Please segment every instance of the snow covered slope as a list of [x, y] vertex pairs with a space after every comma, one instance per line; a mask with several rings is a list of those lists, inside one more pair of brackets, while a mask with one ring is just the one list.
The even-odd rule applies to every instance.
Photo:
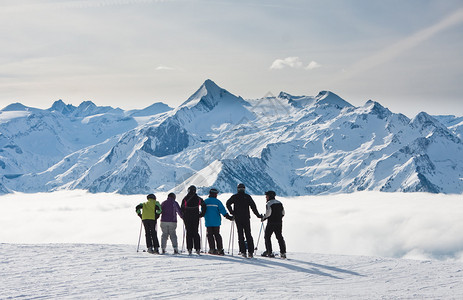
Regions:
[[[355, 107], [334, 93], [324, 90], [316, 96], [294, 96], [283, 92], [276, 96], [246, 100], [223, 89], [207, 79], [202, 86], [180, 106], [172, 110], [161, 106], [158, 114], [148, 116], [154, 107], [131, 113], [85, 102], [76, 108], [57, 101], [49, 111], [45, 112], [15, 104], [0, 113], [0, 167], [5, 175], [0, 178], [0, 192], [17, 191], [33, 192], [66, 189], [84, 189], [94, 192], [117, 192], [125, 194], [147, 193], [155, 191], [180, 191], [190, 184], [196, 184], [202, 192], [214, 185], [224, 192], [233, 192], [239, 182], [244, 182], [251, 193], [259, 194], [271, 188], [282, 195], [326, 194], [367, 190], [412, 192], [463, 193], [463, 145], [458, 117], [432, 117], [423, 111], [411, 120], [401, 114], [393, 113], [377, 102], [369, 100], [362, 107]], [[50, 146], [44, 147], [43, 140], [47, 140]]]
[[0, 244], [0, 268], [2, 275], [0, 283], [0, 299], [17, 298], [54, 298], [66, 299], [70, 298], [101, 299], [105, 298], [132, 299], [148, 298], [155, 299], [177, 299], [187, 297], [191, 299], [463, 299], [463, 264], [446, 262], [401, 260], [376, 257], [364, 257], [294, 253], [290, 260], [256, 258], [251, 260], [228, 255], [223, 257], [204, 255], [200, 257], [189, 257], [185, 255], [154, 255], [135, 251], [136, 247], [124, 245], [46, 244], [42, 245]]

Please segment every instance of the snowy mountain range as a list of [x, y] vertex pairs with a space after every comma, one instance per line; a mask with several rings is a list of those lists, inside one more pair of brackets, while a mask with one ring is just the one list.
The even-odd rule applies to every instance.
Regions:
[[249, 193], [258, 194], [271, 188], [281, 195], [296, 195], [342, 193], [366, 190], [400, 192], [463, 193], [463, 116], [432, 116], [422, 111], [411, 120], [402, 114], [393, 113], [377, 102], [370, 100], [360, 107], [355, 107], [332, 92], [322, 91], [316, 96], [293, 96], [287, 93], [256, 99], [243, 99], [218, 86], [212, 80], [207, 80], [193, 95], [174, 110], [161, 102], [144, 109], [127, 111], [118, 108], [99, 107], [88, 100], [76, 107], [57, 100], [49, 109], [44, 110], [28, 107], [18, 103], [9, 105], [0, 111], [0, 194], [15, 191], [32, 193], [68, 189], [82, 189], [94, 192], [116, 192], [124, 194], [134, 194], [161, 191], [183, 191], [191, 184], [197, 185], [203, 193], [213, 185], [223, 192], [234, 192], [238, 182], [244, 182]]

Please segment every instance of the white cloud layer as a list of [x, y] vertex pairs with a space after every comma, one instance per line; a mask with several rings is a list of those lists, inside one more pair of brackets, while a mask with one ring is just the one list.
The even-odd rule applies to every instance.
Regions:
[[[271, 70], [280, 70], [286, 68], [290, 68], [299, 69], [303, 68], [304, 63], [302, 62], [301, 58], [296, 56], [291, 56], [293, 57], [289, 57], [282, 59], [277, 59], [274, 61], [270, 67]], [[314, 61], [312, 61], [303, 69], [310, 70], [314, 70], [312, 69], [320, 68], [322, 65]]]
[[310, 70], [322, 67], [322, 65], [314, 61], [311, 61], [306, 67], [307, 70]]
[[271, 69], [276, 69], [274, 70], [282, 69], [287, 67], [294, 68], [299, 68], [303, 66], [302, 62], [299, 57], [286, 57], [288, 58], [280, 59], [276, 59], [272, 64], [270, 68]]
[[[319, 196], [309, 196], [290, 198], [278, 198], [284, 203], [286, 211], [283, 233], [286, 240], [289, 252], [299, 252], [380, 256], [419, 259], [463, 260], [463, 224], [461, 195], [437, 195], [418, 193], [409, 194], [393, 193], [364, 192], [345, 195]], [[13, 194], [0, 196], [0, 243], [66, 243], [137, 244], [140, 227], [140, 221], [135, 213], [135, 206], [146, 199], [144, 195], [91, 194], [81, 191], [70, 191], [45, 194]], [[221, 230], [224, 243], [228, 245], [231, 223], [223, 218]], [[256, 244], [261, 223], [252, 215], [252, 230]], [[263, 196], [253, 196], [260, 212], [264, 211], [265, 201]], [[219, 195], [219, 199], [225, 202], [231, 195]], [[264, 247], [262, 235], [259, 244], [259, 253]], [[177, 232], [181, 241], [182, 227], [178, 225]], [[157, 194], [159, 201], [165, 199], [166, 194]], [[278, 245], [274, 239], [274, 248], [278, 251]], [[179, 194], [178, 199], [184, 196]]]

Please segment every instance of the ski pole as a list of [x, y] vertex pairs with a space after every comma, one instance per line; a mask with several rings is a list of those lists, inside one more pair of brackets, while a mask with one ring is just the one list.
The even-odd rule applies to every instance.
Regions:
[[203, 249], [204, 250], [203, 246], [203, 242], [202, 237], [203, 237], [202, 232], [202, 220], [200, 217], [199, 221], [200, 233], [200, 249]]
[[231, 223], [230, 232], [229, 239], [228, 252], [226, 253], [230, 254], [231, 242], [232, 238], [233, 222], [232, 220], [231, 222], [230, 225]]
[[234, 221], [232, 221], [233, 226], [232, 229], [232, 251], [231, 255], [233, 256], [234, 244], [234, 226], [235, 228], [234, 223]]
[[139, 252], [139, 247], [141, 238], [141, 234], [143, 225], [143, 223], [141, 219], [141, 224], [140, 229], [138, 243], [137, 248], [137, 252]]
[[256, 246], [254, 250], [257, 251], [259, 242], [260, 240], [262, 230], [264, 226], [263, 222], [262, 221], [259, 233], [257, 242]]
[[183, 221], [183, 237], [182, 246], [181, 253], [185, 252], [184, 251], [185, 239], [185, 224]]

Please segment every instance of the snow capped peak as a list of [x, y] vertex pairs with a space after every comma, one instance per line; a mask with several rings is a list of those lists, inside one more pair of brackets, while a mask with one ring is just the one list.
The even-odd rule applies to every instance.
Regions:
[[418, 128], [423, 129], [431, 127], [436, 128], [444, 128], [444, 126], [436, 119], [431, 116], [425, 112], [421, 112], [418, 114], [412, 119], [411, 124], [416, 128]]
[[292, 99], [296, 97], [288, 93], [282, 91], [282, 92], [279, 93], [278, 98], [283, 99], [291, 100]]
[[180, 109], [184, 107], [190, 108], [197, 107], [201, 110], [211, 111], [215, 107], [221, 102], [232, 103], [237, 103], [245, 106], [249, 105], [245, 100], [230, 93], [226, 90], [219, 87], [216, 83], [209, 79], [208, 78], [201, 86], [189, 99], [182, 104], [179, 108]]
[[329, 91], [321, 91], [315, 98], [317, 106], [318, 105], [332, 105], [336, 106], [340, 108], [350, 107], [354, 107], [352, 105], [334, 93]]
[[68, 115], [75, 111], [76, 107], [70, 104], [65, 104], [61, 99], [54, 102], [51, 108], [47, 109], [50, 111], [56, 111], [61, 113], [64, 115]]
[[30, 109], [30, 107], [28, 107], [20, 103], [14, 103], [12, 104], [11, 104], [2, 109], [1, 111], [29, 111]]
[[376, 115], [381, 119], [387, 118], [388, 116], [392, 115], [392, 112], [388, 109], [383, 106], [379, 103], [375, 101], [371, 100], [368, 100], [365, 105], [364, 107], [371, 113]]
[[94, 115], [99, 114], [111, 112], [121, 114], [124, 112], [120, 109], [115, 109], [109, 106], [99, 106], [95, 105], [92, 101], [84, 101], [73, 111], [72, 115], [75, 117], [85, 117]]
[[133, 117], [152, 116], [158, 114], [170, 111], [174, 108], [169, 107], [168, 105], [161, 102], [157, 102], [143, 109], [139, 110], [132, 110], [128, 112], [128, 116], [129, 115]]
[[314, 97], [308, 96], [294, 96], [288, 93], [284, 92], [280, 92], [278, 98], [281, 99], [287, 100], [290, 105], [297, 108], [301, 108], [305, 107], [314, 103], [315, 101]]

